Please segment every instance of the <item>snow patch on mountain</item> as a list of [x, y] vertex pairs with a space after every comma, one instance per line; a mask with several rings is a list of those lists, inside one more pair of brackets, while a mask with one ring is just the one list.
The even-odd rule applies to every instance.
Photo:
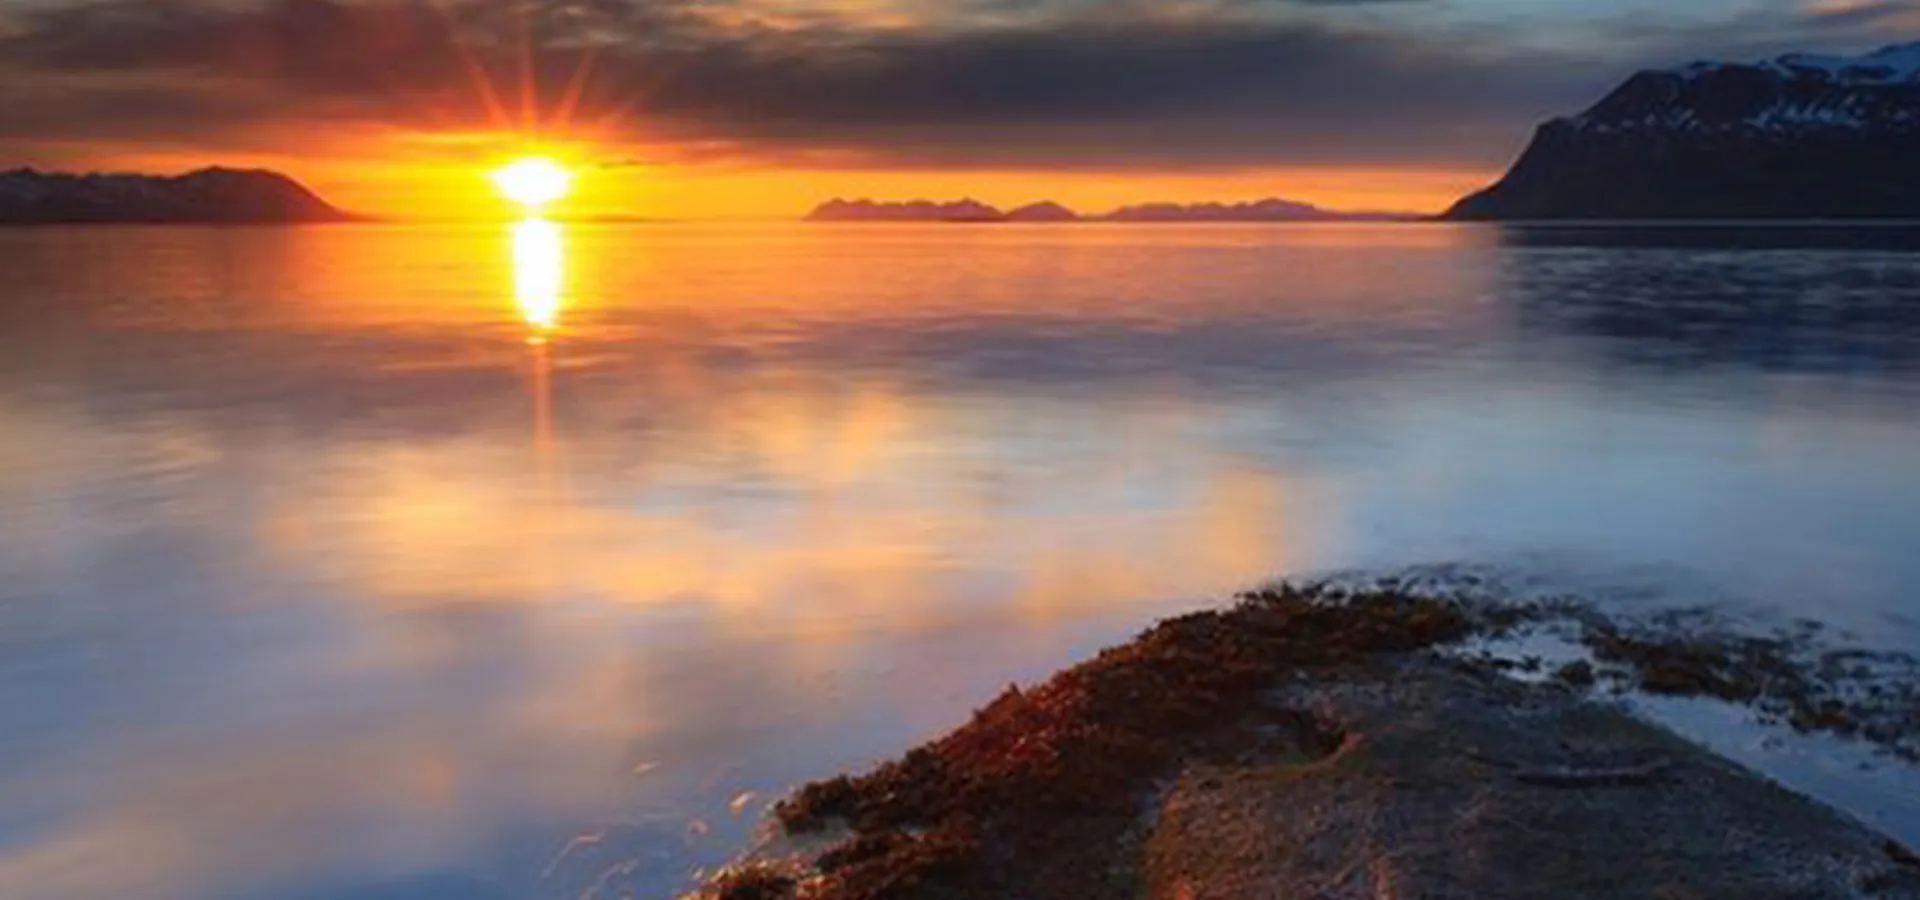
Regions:
[[1890, 46], [1856, 58], [1795, 52], [1754, 64], [1698, 62], [1676, 69], [1642, 71], [1582, 114], [1556, 121], [1588, 134], [1611, 135], [1654, 132], [1680, 134], [1843, 132], [1905, 132], [1920, 128], [1920, 42]]
[[[1920, 81], [1920, 41], [1891, 45], [1861, 56], [1853, 57], [1806, 53], [1791, 53], [1746, 66], [1767, 71], [1786, 78], [1817, 77], [1842, 85], [1882, 85]], [[1698, 61], [1673, 72], [1691, 81], [1739, 64]]]

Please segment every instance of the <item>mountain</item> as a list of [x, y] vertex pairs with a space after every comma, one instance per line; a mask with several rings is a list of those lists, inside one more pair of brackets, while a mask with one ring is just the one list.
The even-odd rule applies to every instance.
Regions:
[[24, 168], [0, 172], [0, 224], [105, 223], [218, 223], [227, 224], [340, 221], [351, 218], [287, 176], [268, 171], [209, 168], [176, 176], [47, 173]]
[[865, 198], [851, 201], [836, 198], [818, 206], [806, 217], [807, 221], [826, 222], [996, 222], [1005, 220], [1006, 215], [996, 208], [971, 199], [942, 203], [920, 200], [905, 202], [876, 202]]
[[1920, 217], [1920, 41], [1852, 58], [1793, 54], [1754, 64], [1700, 62], [1676, 69], [1638, 72], [1585, 112], [1541, 124], [1522, 156], [1498, 183], [1457, 203], [1446, 215], [1455, 219], [1789, 218]]
[[1411, 219], [1410, 215], [1385, 213], [1347, 212], [1324, 209], [1310, 204], [1275, 198], [1268, 198], [1252, 202], [1227, 204], [1213, 203], [1186, 204], [1154, 203], [1124, 206], [1104, 216], [1106, 220], [1122, 222], [1276, 222]]
[[1410, 214], [1335, 211], [1293, 201], [1271, 198], [1247, 203], [1207, 203], [1195, 204], [1153, 203], [1125, 206], [1104, 215], [1085, 217], [1062, 205], [1049, 201], [1036, 202], [1005, 212], [970, 199], [945, 204], [919, 200], [902, 203], [835, 199], [819, 205], [805, 219], [811, 221], [1031, 222], [1040, 223], [1087, 221], [1140, 222], [1286, 222], [1309, 221], [1392, 221], [1418, 218]]
[[1048, 223], [1080, 221], [1080, 216], [1072, 210], [1062, 205], [1049, 201], [1028, 204], [1014, 209], [1005, 214], [1005, 219], [1010, 222]]

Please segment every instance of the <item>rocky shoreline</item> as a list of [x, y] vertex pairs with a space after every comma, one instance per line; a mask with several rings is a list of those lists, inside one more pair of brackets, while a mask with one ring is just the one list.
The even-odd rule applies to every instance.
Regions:
[[[1810, 624], [1760, 638], [1713, 631], [1708, 617], [1679, 615], [1628, 627], [1572, 602], [1507, 604], [1413, 592], [1389, 582], [1358, 589], [1282, 586], [1245, 595], [1232, 607], [1173, 618], [1030, 689], [1011, 687], [960, 728], [869, 772], [809, 784], [775, 807], [772, 839], [741, 864], [712, 878], [697, 896], [727, 900], [762, 898], [1147, 898], [1181, 900], [1271, 897], [1920, 897], [1920, 857], [1890, 838], [1631, 715], [1605, 694], [1627, 690], [1719, 697], [1794, 728], [1851, 737], [1908, 762], [1916, 758], [1920, 705], [1914, 661], [1902, 655], [1826, 649]], [[1487, 643], [1544, 632], [1576, 642], [1591, 657], [1558, 665], [1486, 651]]]

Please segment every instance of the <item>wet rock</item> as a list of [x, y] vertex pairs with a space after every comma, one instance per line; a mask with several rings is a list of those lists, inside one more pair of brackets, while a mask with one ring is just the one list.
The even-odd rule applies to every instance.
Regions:
[[1590, 687], [1596, 682], [1596, 675], [1593, 665], [1585, 660], [1576, 660], [1560, 667], [1554, 674], [1554, 680], [1573, 688], [1582, 689]]
[[[1233, 607], [1176, 617], [1033, 688], [1010, 687], [956, 730], [868, 773], [811, 783], [773, 808], [785, 838], [815, 841], [797, 865], [730, 886], [737, 897], [824, 900], [1027, 898], [1194, 900], [1283, 896], [1640, 897], [1796, 897], [1913, 896], [1910, 867], [1867, 828], [1577, 690], [1601, 677], [1653, 691], [1721, 697], [1803, 725], [1899, 747], [1916, 731], [1912, 683], [1885, 677], [1888, 659], [1816, 653], [1811, 634], [1753, 639], [1628, 630], [1569, 602], [1506, 607], [1406, 592], [1395, 582], [1357, 590], [1284, 585], [1246, 595]], [[1554, 626], [1575, 628], [1601, 665], [1577, 662], [1555, 670], [1552, 684], [1523, 684], [1506, 676], [1519, 666], [1450, 649], [1470, 639]], [[1880, 693], [1831, 681], [1867, 667]]]
[[761, 863], [732, 868], [713, 878], [699, 896], [703, 900], [781, 900], [792, 897], [800, 884], [793, 873], [772, 864]]
[[[1887, 868], [1883, 838], [1862, 825], [1620, 711], [1547, 688], [1473, 678], [1448, 669], [1412, 663], [1389, 676], [1294, 688], [1271, 700], [1291, 706], [1309, 702], [1342, 721], [1356, 738], [1339, 757], [1307, 765], [1278, 759], [1262, 765], [1190, 766], [1157, 805], [1143, 847], [1143, 897], [1170, 900], [1237, 900], [1260, 897], [1691, 898], [1842, 898]], [[1888, 880], [1884, 890], [1906, 891]]]
[[1909, 761], [1920, 761], [1920, 671], [1906, 654], [1824, 649], [1814, 643], [1815, 631], [1804, 628], [1793, 634], [1762, 638], [1719, 632], [1673, 631], [1647, 627], [1633, 632], [1609, 622], [1589, 625], [1580, 638], [1598, 660], [1614, 669], [1633, 687], [1654, 694], [1708, 697], [1748, 706], [1766, 721], [1783, 723], [1798, 731], [1825, 733], [1868, 741], [1884, 753]]

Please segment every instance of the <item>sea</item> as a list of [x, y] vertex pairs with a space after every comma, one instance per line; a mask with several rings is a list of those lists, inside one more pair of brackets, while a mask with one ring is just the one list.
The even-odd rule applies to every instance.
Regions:
[[[769, 804], [800, 782], [870, 765], [951, 728], [1010, 683], [1029, 683], [1151, 624], [1275, 579], [1414, 571], [1584, 597], [1623, 614], [1703, 604], [1757, 628], [1808, 618], [1861, 647], [1920, 651], [1920, 227], [1896, 225], [1021, 225], [706, 223], [529, 222], [232, 228], [114, 226], [0, 230], [0, 895], [13, 900], [507, 900], [671, 898], [752, 843]], [[1772, 731], [1735, 710], [1673, 700], [1648, 709], [1692, 737], [1908, 840], [1920, 839], [1920, 782], [1911, 768], [1843, 742]]]

